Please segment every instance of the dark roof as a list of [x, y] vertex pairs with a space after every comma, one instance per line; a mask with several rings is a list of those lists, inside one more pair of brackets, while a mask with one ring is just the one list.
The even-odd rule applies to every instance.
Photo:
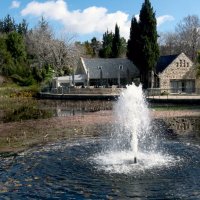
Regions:
[[[128, 73], [130, 77], [135, 77], [139, 75], [138, 69], [136, 67], [131, 61], [125, 58], [109, 58], [105, 59], [101, 58], [91, 58], [93, 59], [86, 58], [82, 58], [83, 63], [88, 71], [89, 71], [89, 75], [90, 79], [99, 79], [100, 75], [100, 66], [102, 69], [102, 77], [105, 78], [117, 78], [120, 70], [120, 77], [123, 78], [127, 77], [127, 75]], [[121, 70], [120, 69], [119, 70], [120, 66], [123, 66]]]
[[171, 55], [161, 56], [160, 57], [157, 63], [156, 68], [156, 73], [160, 73], [164, 71], [168, 66], [169, 65], [177, 58], [179, 54], [175, 55]]

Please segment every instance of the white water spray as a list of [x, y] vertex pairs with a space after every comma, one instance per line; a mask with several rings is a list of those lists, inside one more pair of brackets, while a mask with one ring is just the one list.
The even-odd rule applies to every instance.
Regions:
[[133, 84], [129, 86], [128, 85], [126, 90], [122, 93], [115, 107], [115, 111], [117, 119], [121, 127], [123, 127], [124, 132], [128, 132], [130, 136], [130, 144], [134, 157], [134, 163], [138, 162], [137, 161], [138, 147], [138, 140], [142, 138], [141, 136], [149, 132], [150, 121], [149, 112], [142, 89], [141, 85], [138, 87]]
[[151, 130], [151, 123], [150, 112], [147, 105], [142, 89], [141, 85], [138, 87], [133, 84], [126, 88], [121, 95], [114, 108], [114, 116], [116, 120], [112, 127], [114, 127], [111, 133], [111, 137], [107, 145], [103, 146], [103, 151], [97, 154], [92, 158], [98, 166], [99, 169], [102, 169], [111, 173], [128, 173], [133, 172], [135, 173], [140, 172], [154, 168], [167, 167], [175, 165], [175, 159], [171, 156], [158, 151], [156, 143], [156, 137], [155, 133]]

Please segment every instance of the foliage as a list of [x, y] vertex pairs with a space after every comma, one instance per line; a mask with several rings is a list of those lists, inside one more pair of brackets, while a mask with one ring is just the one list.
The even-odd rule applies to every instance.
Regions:
[[49, 65], [45, 65], [41, 67], [42, 68], [33, 67], [32, 71], [32, 75], [33, 77], [38, 83], [44, 81], [50, 81], [52, 77], [54, 72], [51, 66]]
[[96, 38], [97, 37], [93, 37], [91, 40], [92, 55], [92, 57], [94, 57], [98, 56], [98, 54], [100, 43]]
[[103, 58], [108, 58], [112, 57], [112, 44], [113, 38], [114, 36], [112, 32], [110, 32], [106, 31], [103, 35], [103, 41], [102, 48], [99, 53], [99, 56]]
[[26, 34], [28, 30], [28, 25], [25, 19], [21, 20], [23, 21], [18, 24], [16, 23], [15, 22], [14, 18], [13, 18], [8, 14], [4, 19], [0, 20], [0, 33], [5, 33], [7, 34], [13, 32], [17, 32], [22, 35], [26, 35]]
[[8, 15], [1, 21], [0, 22], [0, 32], [5, 33], [9, 33], [13, 31], [16, 31], [16, 27], [17, 29], [15, 22], [15, 20], [9, 15]]
[[122, 44], [120, 36], [120, 31], [118, 25], [116, 24], [115, 28], [115, 32], [112, 42], [112, 56], [113, 58], [117, 58], [120, 57], [122, 50]]
[[9, 33], [8, 33], [6, 41], [7, 49], [10, 53], [11, 54], [13, 59], [14, 59], [15, 63], [17, 62], [21, 62], [26, 60], [26, 55], [25, 44], [23, 38], [19, 33], [15, 32], [11, 32]]
[[86, 55], [91, 55], [92, 57], [93, 51], [91, 45], [87, 40], [84, 44], [85, 52], [86, 50]]
[[[34, 84], [30, 86], [27, 86], [21, 87], [15, 83], [13, 82], [9, 82], [2, 84], [0, 88], [0, 97], [4, 98], [5, 99], [12, 97], [31, 97], [36, 96], [40, 89], [40, 86], [38, 84]], [[0, 105], [0, 111], [2, 108], [2, 101]]]
[[117, 24], [115, 26], [115, 33], [113, 34], [112, 32], [108, 32], [108, 29], [103, 35], [103, 40], [102, 47], [99, 52], [99, 56], [103, 58], [115, 58], [122, 57], [126, 50], [126, 40], [122, 37], [120, 37], [120, 30]]
[[140, 34], [139, 25], [136, 18], [134, 18], [136, 17], [132, 18], [131, 22], [130, 33], [130, 37], [128, 41], [127, 48], [127, 57], [137, 66], [139, 66], [141, 61], [140, 62], [140, 58], [139, 55], [141, 50], [139, 49], [141, 48], [140, 45]]
[[8, 76], [14, 72], [14, 59], [13, 61], [11, 53], [7, 50], [6, 37], [7, 36], [3, 35], [0, 38], [0, 73], [6, 76]]
[[197, 54], [197, 77], [200, 77], [200, 51], [198, 51]]
[[86, 55], [88, 55], [92, 57], [97, 57], [99, 53], [100, 46], [100, 42], [95, 38], [97, 37], [93, 37], [90, 42], [88, 41], [84, 42], [84, 46]]
[[188, 15], [187, 17], [183, 18], [180, 22], [176, 27], [176, 30], [175, 30], [177, 34], [178, 44], [180, 50], [183, 51], [184, 48], [184, 53], [189, 56], [191, 60], [195, 61], [197, 52], [199, 50], [200, 46], [200, 33], [199, 29], [200, 25], [200, 20], [198, 16], [196, 15]]
[[127, 55], [130, 60], [132, 60], [134, 64], [138, 67], [140, 71], [141, 81], [142, 83], [144, 88], [151, 86], [149, 85], [151, 78], [149, 75], [152, 70], [154, 70], [156, 64], [159, 57], [159, 48], [157, 43], [158, 33], [157, 35], [155, 12], [154, 14], [153, 9], [149, 0], [145, 0], [140, 11], [139, 19], [139, 23], [134, 17], [132, 20], [130, 32], [130, 38], [128, 42], [128, 46]]
[[[70, 74], [73, 70], [79, 57], [79, 53], [76, 46], [70, 40], [73, 38], [55, 38], [52, 30], [47, 21], [43, 18], [39, 21], [37, 26], [33, 29], [29, 30], [28, 25], [24, 19], [18, 25], [15, 21], [9, 14], [4, 19], [0, 20], [0, 75], [12, 78], [12, 80], [21, 86], [25, 86], [30, 85], [37, 83], [45, 83], [50, 81], [54, 74], [59, 75]], [[96, 42], [93, 40], [93, 44]]]
[[161, 55], [166, 55], [179, 54], [183, 52], [194, 62], [196, 61], [197, 52], [200, 48], [200, 33], [199, 29], [200, 25], [200, 20], [198, 16], [196, 15], [189, 15], [185, 17], [176, 25], [175, 30], [175, 31], [172, 32], [162, 33], [159, 34], [159, 41], [160, 51]]
[[48, 110], [40, 109], [38, 106], [36, 101], [26, 98], [27, 99], [22, 99], [19, 97], [16, 98], [12, 100], [14, 101], [18, 101], [13, 105], [16, 105], [12, 108], [4, 108], [4, 114], [3, 119], [2, 119], [4, 123], [16, 121], [26, 120], [35, 119], [48, 118], [52, 117], [52, 112]]
[[[77, 46], [73, 43], [71, 42], [72, 38], [63, 37], [59, 38], [60, 39], [56, 38], [55, 37], [52, 30], [47, 21], [45, 21], [43, 17], [42, 20], [38, 23], [37, 27], [28, 33], [26, 38], [27, 44], [27, 48], [28, 56], [30, 59], [31, 66], [37, 67], [39, 72], [44, 66], [51, 65], [55, 73], [55, 75], [64, 75], [65, 72], [69, 72], [71, 68], [75, 66], [79, 56], [79, 51], [78, 53]], [[42, 78], [39, 80], [43, 80]]]

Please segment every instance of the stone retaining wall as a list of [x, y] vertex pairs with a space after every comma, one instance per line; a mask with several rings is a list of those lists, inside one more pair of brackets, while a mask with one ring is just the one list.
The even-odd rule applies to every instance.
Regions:
[[167, 126], [167, 128], [173, 130], [175, 133], [180, 134], [196, 133], [200, 133], [200, 117], [196, 117], [192, 116], [194, 117], [176, 117], [166, 118], [164, 121]]

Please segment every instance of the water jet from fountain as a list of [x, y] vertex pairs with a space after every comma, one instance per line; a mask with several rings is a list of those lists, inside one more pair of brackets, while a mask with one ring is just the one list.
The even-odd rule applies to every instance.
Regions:
[[[138, 156], [139, 140], [141, 140], [149, 131], [150, 123], [149, 110], [142, 90], [142, 86], [141, 85], [137, 87], [135, 84], [133, 84], [128, 86], [127, 85], [127, 89], [123, 91], [115, 107], [115, 111], [116, 113], [117, 119], [121, 127], [123, 127], [124, 131], [125, 132], [129, 134], [129, 136], [130, 140], [129, 145], [134, 157], [132, 163], [136, 164], [138, 161]], [[120, 137], [119, 135], [119, 140], [121, 140], [124, 136]]]

